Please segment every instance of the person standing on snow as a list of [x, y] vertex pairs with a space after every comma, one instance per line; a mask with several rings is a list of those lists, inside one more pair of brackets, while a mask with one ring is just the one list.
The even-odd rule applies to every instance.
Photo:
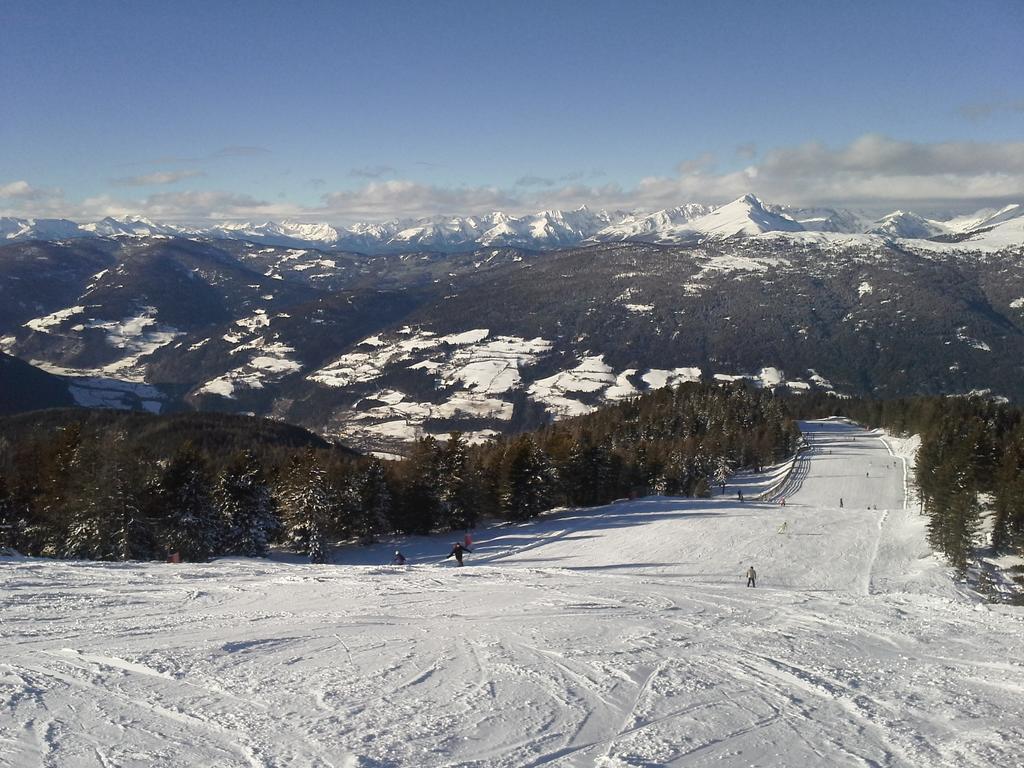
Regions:
[[839, 507], [842, 508], [844, 507], [844, 504], [842, 496], [839, 500]]
[[392, 561], [393, 564], [401, 566], [406, 564], [407, 558], [398, 550], [396, 550]]
[[747, 574], [747, 587], [756, 587], [756, 571], [752, 565], [748, 567]]
[[473, 551], [461, 543], [457, 542], [453, 544], [452, 550], [448, 556], [444, 559], [449, 559], [453, 556], [455, 557], [459, 567], [463, 566], [463, 556], [465, 552], [473, 553], [471, 552]]

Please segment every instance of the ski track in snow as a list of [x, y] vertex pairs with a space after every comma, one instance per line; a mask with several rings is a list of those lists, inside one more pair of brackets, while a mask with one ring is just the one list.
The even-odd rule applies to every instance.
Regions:
[[[905, 498], [905, 444], [837, 421], [806, 423], [811, 443], [789, 471], [734, 478], [722, 496], [708, 500], [646, 498], [589, 510], [561, 510], [533, 523], [478, 530], [466, 568], [442, 560], [454, 535], [413, 538], [339, 551], [334, 565], [308, 566], [282, 556], [272, 560], [223, 559], [205, 565], [113, 564], [0, 559], [0, 766], [449, 766], [953, 766], [1004, 766], [1024, 764], [1024, 612], [980, 604], [960, 588], [924, 544], [924, 520]], [[411, 558], [407, 567], [384, 566], [396, 545]], [[759, 572], [758, 589], [745, 588], [744, 571], [751, 562]], [[765, 501], [739, 503], [732, 497], [740, 487], [748, 499], [766, 490]]]

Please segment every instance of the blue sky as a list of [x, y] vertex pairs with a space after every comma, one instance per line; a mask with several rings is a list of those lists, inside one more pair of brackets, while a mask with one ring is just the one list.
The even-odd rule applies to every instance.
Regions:
[[88, 217], [132, 212], [172, 220], [293, 217], [337, 223], [402, 216], [590, 205], [650, 209], [694, 201], [724, 201], [750, 190], [775, 202], [843, 204], [867, 209], [916, 206], [938, 211], [968, 210], [1024, 197], [1024, 1], [1008, 0], [961, 2], [376, 2], [8, 2], [0, 26], [0, 83], [4, 97], [0, 128], [0, 214]]

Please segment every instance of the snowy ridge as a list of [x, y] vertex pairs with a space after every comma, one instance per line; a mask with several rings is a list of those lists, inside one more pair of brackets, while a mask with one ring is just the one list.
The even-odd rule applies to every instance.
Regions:
[[870, 234], [892, 239], [944, 239], [942, 247], [953, 250], [961, 241], [982, 248], [1001, 248], [1024, 244], [1024, 207], [1014, 203], [998, 211], [989, 209], [941, 221], [929, 219], [908, 211], [895, 211], [875, 221], [855, 212], [828, 208], [805, 208], [765, 203], [750, 193], [722, 206], [692, 203], [653, 212], [622, 212], [592, 211], [585, 206], [571, 211], [547, 210], [517, 217], [498, 211], [478, 216], [439, 216], [416, 220], [396, 219], [380, 223], [358, 223], [347, 227], [285, 220], [280, 222], [224, 222], [201, 228], [155, 222], [140, 216], [110, 217], [82, 224], [63, 219], [20, 219], [0, 216], [0, 241], [55, 240], [83, 237], [181, 237], [242, 240], [278, 246], [344, 250], [374, 254], [419, 251], [457, 252], [486, 247], [515, 247], [544, 250], [601, 242], [632, 241], [676, 243], [712, 238], [754, 237], [768, 233], [812, 232], [851, 235]]

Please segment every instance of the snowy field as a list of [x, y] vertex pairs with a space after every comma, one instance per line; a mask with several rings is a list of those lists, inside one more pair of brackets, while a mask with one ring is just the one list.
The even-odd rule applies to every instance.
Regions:
[[[464, 569], [444, 560], [452, 536], [400, 540], [411, 566], [388, 566], [393, 544], [340, 551], [333, 565], [315, 566], [277, 561], [221, 560], [205, 565], [105, 564], [0, 559], [0, 766], [734, 766], [1015, 766], [1024, 764], [1024, 611], [979, 603], [962, 590], [924, 544], [924, 520], [904, 494], [906, 441], [888, 441], [839, 421], [806, 423], [812, 446], [787, 472], [737, 479], [712, 500], [650, 498], [552, 515], [535, 524], [479, 530]], [[744, 572], [753, 563], [759, 574], [757, 589], [745, 588]]]

